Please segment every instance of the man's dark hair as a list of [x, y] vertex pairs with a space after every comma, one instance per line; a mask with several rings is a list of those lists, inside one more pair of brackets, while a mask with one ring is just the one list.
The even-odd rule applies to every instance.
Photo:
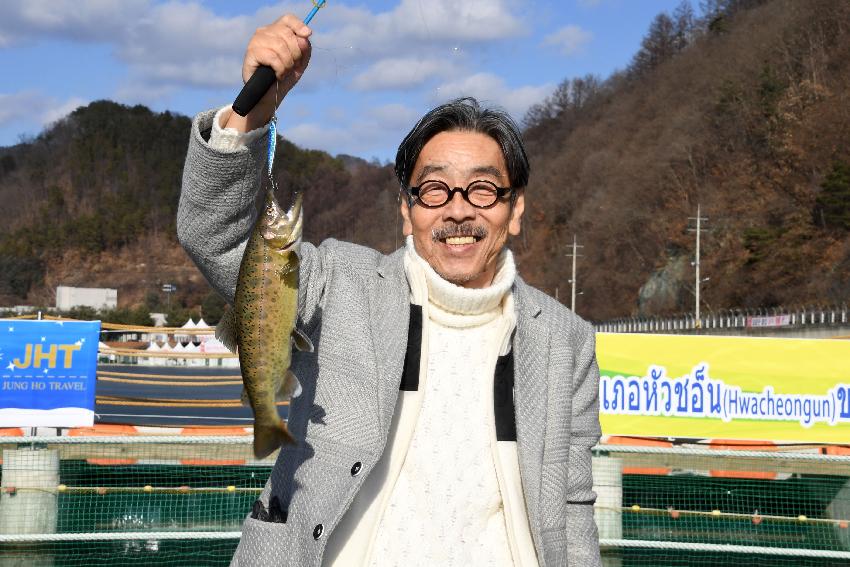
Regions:
[[505, 111], [493, 108], [483, 108], [475, 98], [465, 97], [456, 99], [436, 107], [423, 116], [403, 140], [398, 149], [395, 165], [395, 173], [402, 187], [407, 189], [416, 162], [422, 149], [430, 139], [441, 132], [452, 131], [465, 131], [476, 132], [488, 135], [499, 144], [507, 166], [510, 183], [512, 188], [524, 188], [528, 182], [530, 168], [518, 126]]

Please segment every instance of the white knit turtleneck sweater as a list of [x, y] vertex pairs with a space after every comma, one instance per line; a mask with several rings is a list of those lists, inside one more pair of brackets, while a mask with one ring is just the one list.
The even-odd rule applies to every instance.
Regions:
[[381, 520], [372, 554], [372, 566], [459, 565], [504, 566], [513, 564], [494, 458], [495, 445], [492, 393], [496, 358], [506, 349], [514, 321], [510, 291], [516, 273], [512, 256], [508, 250], [501, 257], [498, 271], [491, 286], [484, 289], [467, 289], [452, 284], [441, 278], [416, 252], [408, 238], [406, 267], [416, 303], [422, 299], [423, 284], [427, 286], [427, 356], [427, 377], [420, 376], [423, 399], [415, 429], [404, 463]]

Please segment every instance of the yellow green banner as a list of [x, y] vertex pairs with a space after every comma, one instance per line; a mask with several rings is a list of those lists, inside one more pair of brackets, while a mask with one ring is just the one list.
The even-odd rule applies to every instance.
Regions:
[[597, 333], [597, 357], [601, 374], [599, 401], [603, 434], [610, 435], [737, 439], [826, 443], [850, 443], [850, 341], [708, 336]]

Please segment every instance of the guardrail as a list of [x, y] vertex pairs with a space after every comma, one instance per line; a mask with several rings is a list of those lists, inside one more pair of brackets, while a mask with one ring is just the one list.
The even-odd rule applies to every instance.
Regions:
[[667, 332], [724, 329], [769, 329], [844, 326], [850, 324], [850, 307], [846, 304], [842, 305], [792, 308], [782, 308], [732, 309], [707, 312], [701, 315], [698, 322], [693, 313], [663, 317], [657, 316], [621, 318], [593, 323], [597, 332], [638, 333]]

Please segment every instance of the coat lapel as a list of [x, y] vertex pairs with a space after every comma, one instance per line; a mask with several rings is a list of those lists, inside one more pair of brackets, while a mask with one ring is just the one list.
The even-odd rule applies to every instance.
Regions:
[[378, 266], [370, 298], [370, 312], [373, 347], [376, 359], [377, 382], [378, 386], [377, 397], [378, 414], [382, 428], [389, 427], [398, 396], [399, 388], [403, 370], [410, 314], [409, 289], [403, 266], [405, 249], [403, 248], [384, 258]]
[[514, 293], [517, 315], [517, 323], [513, 346], [515, 361], [515, 397], [518, 452], [521, 476], [533, 536], [540, 547], [540, 496], [546, 422], [547, 392], [547, 366], [550, 344], [548, 329], [540, 321], [541, 308], [522, 279], [517, 277]]

